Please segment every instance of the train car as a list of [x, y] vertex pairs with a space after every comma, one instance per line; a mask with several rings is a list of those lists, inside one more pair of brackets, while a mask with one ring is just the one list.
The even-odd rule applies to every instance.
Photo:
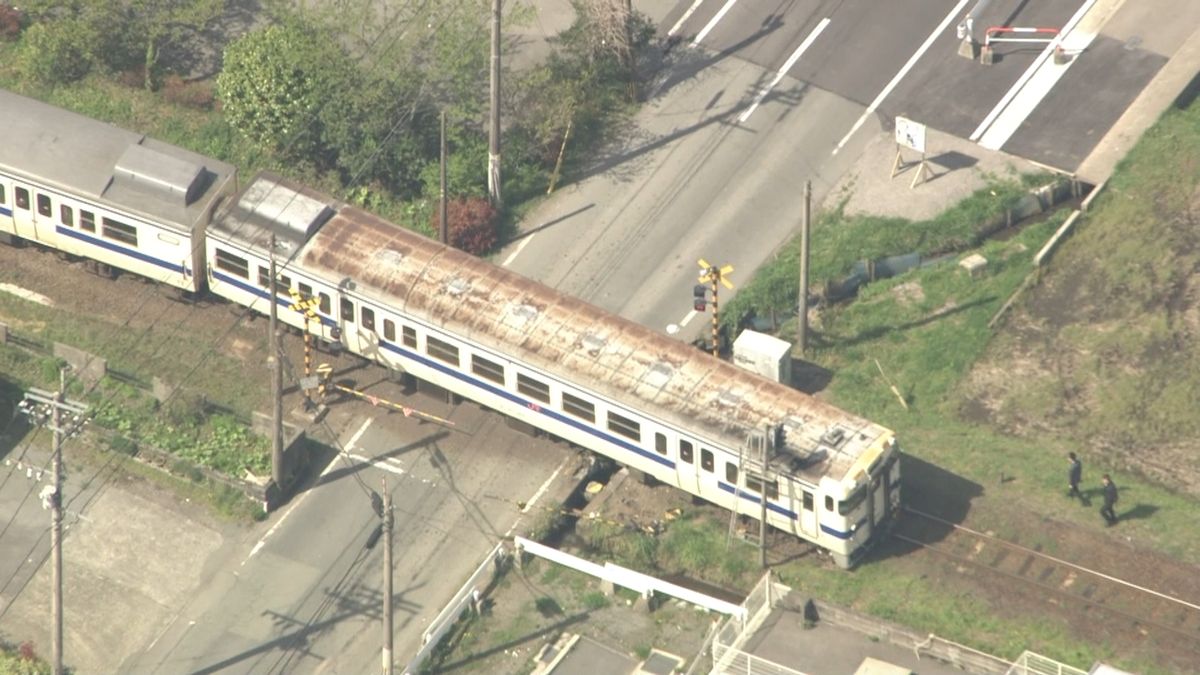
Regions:
[[[263, 239], [276, 233], [277, 256], [288, 261], [281, 269], [277, 298], [291, 297], [284, 285], [319, 299], [322, 337], [339, 339], [350, 351], [445, 389], [719, 505], [758, 519], [765, 501], [768, 524], [826, 548], [842, 568], [851, 566], [896, 514], [901, 498], [898, 444], [891, 431], [524, 277], [396, 226], [356, 208], [339, 205], [269, 176], [247, 190], [277, 204], [259, 212], [283, 214], [287, 203], [306, 215], [293, 220], [285, 214], [271, 222], [242, 218], [216, 224], [209, 238], [213, 289], [241, 289], [225, 296], [265, 311], [270, 277], [264, 267]], [[296, 327], [305, 325], [298, 313], [283, 308], [280, 319]], [[237, 242], [219, 233], [243, 227]], [[281, 247], [280, 232], [296, 233]], [[244, 213], [256, 199], [239, 199]]]
[[192, 293], [203, 289], [204, 249], [204, 231], [223, 199], [237, 191], [234, 166], [10, 92], [0, 90], [0, 118], [4, 123], [4, 142], [0, 144], [0, 238], [9, 243], [28, 241], [86, 259], [95, 271], [110, 274], [115, 270], [128, 271]]

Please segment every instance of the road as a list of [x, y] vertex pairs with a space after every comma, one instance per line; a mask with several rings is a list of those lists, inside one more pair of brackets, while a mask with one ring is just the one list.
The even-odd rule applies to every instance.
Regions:
[[797, 230], [801, 217], [803, 183], [812, 181], [815, 204], [833, 203], [832, 187], [871, 137], [890, 132], [896, 115], [1069, 172], [1079, 165], [1189, 32], [1174, 31], [1152, 43], [1130, 35], [1128, 27], [1109, 36], [1099, 29], [1115, 15], [1119, 25], [1123, 0], [993, 0], [975, 25], [1069, 28], [1073, 59], [1056, 67], [1045, 44], [997, 44], [991, 66], [959, 56], [956, 29], [975, 0], [778, 0], [691, 0], [675, 3], [643, 3], [661, 29], [679, 39], [660, 78], [649, 87], [648, 102], [626, 135], [584, 169], [578, 181], [560, 191], [527, 218], [521, 235], [496, 256], [497, 262], [650, 327], [688, 339], [707, 334], [708, 317], [690, 311], [699, 259], [734, 266], [733, 282], [740, 285]]
[[[450, 407], [422, 398], [426, 408], [455, 422], [451, 428], [396, 415], [356, 415], [339, 441], [348, 453], [331, 462], [314, 484], [285, 507], [258, 541], [242, 550], [242, 559], [216, 573], [144, 652], [130, 657], [119, 670], [132, 673], [363, 673], [378, 670], [381, 649], [382, 541], [370, 541], [379, 521], [372, 508], [369, 491], [381, 492], [384, 478], [394, 505], [394, 651], [400, 667], [420, 648], [422, 632], [495, 544], [517, 524], [541, 516], [538, 506], [564, 497], [577, 457], [561, 447], [509, 429], [499, 417], [468, 404]], [[517, 507], [519, 500], [534, 504], [526, 514]]]

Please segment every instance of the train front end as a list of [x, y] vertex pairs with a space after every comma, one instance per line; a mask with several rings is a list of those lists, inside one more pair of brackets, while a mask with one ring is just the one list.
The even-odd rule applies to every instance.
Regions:
[[853, 567], [873, 545], [886, 536], [891, 525], [898, 516], [901, 505], [900, 449], [893, 432], [883, 430], [863, 451], [840, 480], [832, 476], [826, 476], [821, 479], [821, 491], [824, 496], [824, 510], [821, 527], [822, 545], [830, 551], [836, 563], [843, 568]]

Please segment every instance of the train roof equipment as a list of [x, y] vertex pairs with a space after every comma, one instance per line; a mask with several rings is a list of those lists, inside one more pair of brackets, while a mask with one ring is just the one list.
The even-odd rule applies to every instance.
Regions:
[[275, 237], [275, 253], [289, 260], [332, 216], [337, 206], [329, 197], [302, 185], [268, 172], [262, 172], [238, 196], [237, 201], [228, 204], [219, 218], [215, 219], [209, 229], [211, 235], [247, 247], [267, 251], [272, 233]]
[[0, 90], [0, 114], [6, 125], [5, 142], [0, 145], [0, 170], [21, 179], [99, 200], [188, 234], [195, 223], [200, 222], [225, 183], [236, 175], [233, 166], [179, 147], [4, 90]]

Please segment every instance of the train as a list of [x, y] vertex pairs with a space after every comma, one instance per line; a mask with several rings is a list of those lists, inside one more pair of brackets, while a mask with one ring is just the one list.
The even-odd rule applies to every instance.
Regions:
[[[242, 186], [232, 165], [10, 92], [0, 90], [0, 111], [9, 132], [0, 148], [0, 240], [16, 244], [30, 242], [57, 251], [101, 274], [134, 273], [189, 294], [207, 294], [264, 314], [276, 303], [278, 320], [371, 361], [492, 409], [530, 428], [614, 460], [649, 482], [666, 484], [733, 511], [815, 544], [844, 569], [854, 566], [897, 517], [901, 504], [900, 445], [891, 430], [518, 274], [398, 226], [353, 205], [265, 171]], [[291, 308], [297, 297], [315, 300], [315, 320]], [[269, 272], [272, 258], [278, 262], [275, 280]]]

